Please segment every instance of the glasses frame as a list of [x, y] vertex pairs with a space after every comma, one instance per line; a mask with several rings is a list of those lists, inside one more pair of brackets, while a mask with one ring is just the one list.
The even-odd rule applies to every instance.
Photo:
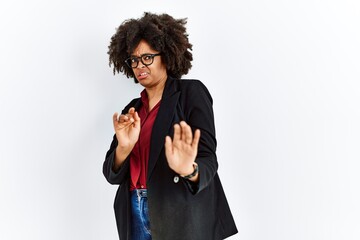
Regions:
[[[154, 57], [156, 56], [160, 56], [161, 54], [162, 53], [150, 54], [147, 53], [140, 55], [140, 57], [135, 57], [135, 56], [127, 58], [124, 62], [125, 62], [128, 67], [133, 68], [137, 68], [140, 61], [141, 61], [141, 62], [144, 66], [148, 66], [152, 64], [154, 61]], [[144, 64], [143, 57], [146, 56], [151, 57], [151, 63], [146, 64], [145, 62]], [[132, 59], [136, 59], [136, 66], [132, 67], [130, 62]]]

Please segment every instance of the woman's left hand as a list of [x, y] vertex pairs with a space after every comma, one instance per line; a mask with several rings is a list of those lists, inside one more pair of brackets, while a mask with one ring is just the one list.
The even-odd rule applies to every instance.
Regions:
[[180, 175], [185, 176], [191, 174], [194, 170], [193, 164], [197, 155], [198, 148], [198, 144], [200, 139], [200, 131], [201, 130], [197, 129], [194, 134], [194, 138], [193, 136], [191, 128], [185, 121], [181, 121], [180, 124], [174, 124], [174, 136], [172, 141], [170, 136], [166, 136], [165, 147], [165, 152], [168, 163], [171, 169]]

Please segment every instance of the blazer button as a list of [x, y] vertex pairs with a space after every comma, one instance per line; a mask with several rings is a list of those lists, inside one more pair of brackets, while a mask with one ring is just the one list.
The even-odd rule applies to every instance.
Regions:
[[175, 182], [173, 183], [178, 183], [179, 181], [179, 177], [177, 176], [175, 176], [173, 180]]

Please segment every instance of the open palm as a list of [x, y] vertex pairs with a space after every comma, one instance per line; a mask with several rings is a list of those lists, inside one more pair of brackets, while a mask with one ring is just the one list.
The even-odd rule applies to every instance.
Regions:
[[185, 122], [183, 121], [178, 124], [174, 124], [174, 135], [173, 140], [168, 136], [166, 137], [165, 148], [165, 152], [168, 163], [171, 169], [178, 173], [180, 175], [187, 175], [193, 172], [193, 164], [197, 155], [199, 139], [200, 139], [200, 130], [196, 130], [193, 138], [191, 127]]

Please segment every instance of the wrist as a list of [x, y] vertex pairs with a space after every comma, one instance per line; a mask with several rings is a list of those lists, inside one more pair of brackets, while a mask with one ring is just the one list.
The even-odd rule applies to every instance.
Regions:
[[182, 177], [186, 179], [190, 179], [197, 175], [199, 170], [198, 169], [198, 164], [194, 162], [192, 165], [193, 170], [192, 172], [188, 174], [180, 175]]
[[116, 150], [115, 148], [115, 153], [113, 169], [116, 172], [120, 167], [126, 159], [130, 153], [132, 151], [128, 151], [125, 149], [120, 148], [122, 147], [117, 146]]
[[118, 146], [117, 146], [115, 151], [117, 152], [115, 154], [118, 159], [122, 161], [125, 160], [129, 153], [126, 148], [125, 148]]

